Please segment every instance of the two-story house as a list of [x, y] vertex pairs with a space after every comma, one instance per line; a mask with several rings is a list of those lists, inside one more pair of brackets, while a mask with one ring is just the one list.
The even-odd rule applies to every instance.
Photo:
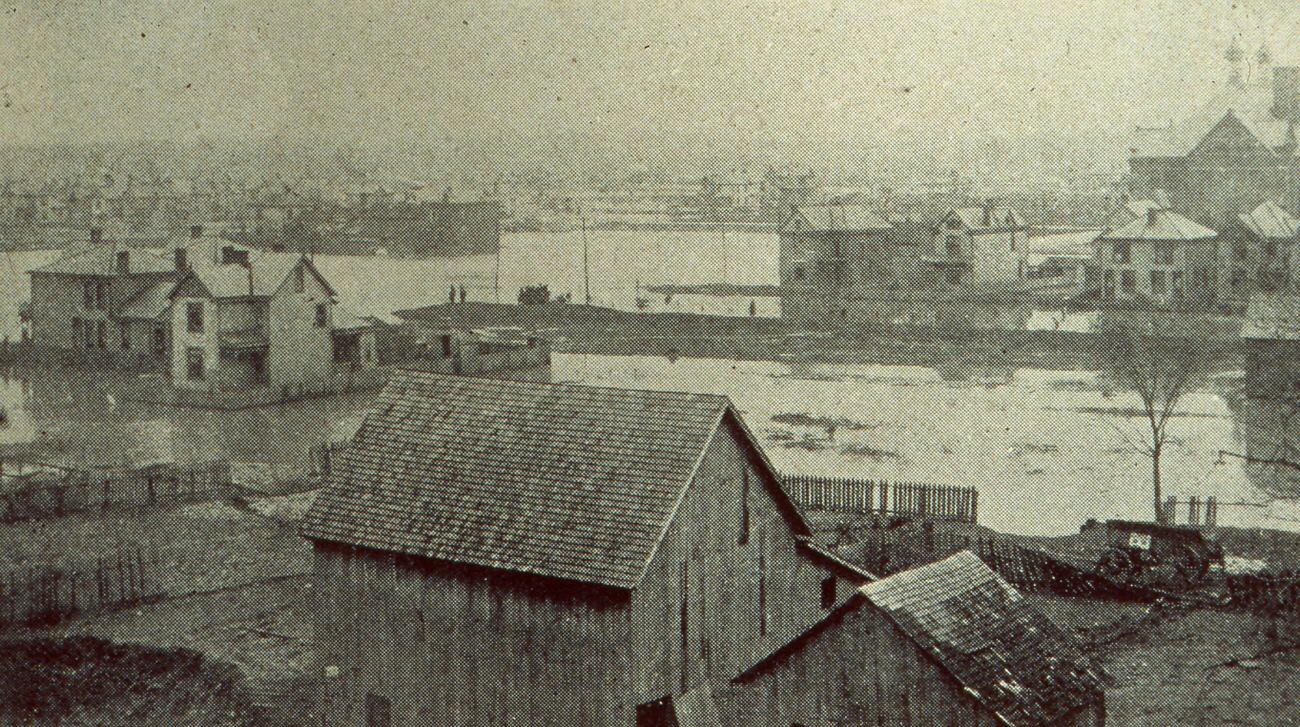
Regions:
[[1219, 256], [1219, 266], [1221, 273], [1220, 297], [1223, 302], [1244, 309], [1252, 294], [1259, 292], [1268, 293], [1289, 292], [1296, 277], [1292, 267], [1300, 263], [1295, 254], [1300, 220], [1269, 199], [1251, 211], [1240, 214], [1222, 230]]
[[931, 262], [940, 272], [940, 280], [949, 287], [974, 287], [1000, 285], [1025, 279], [1027, 266], [1029, 229], [1023, 217], [1011, 207], [990, 204], [982, 207], [953, 208], [941, 217], [934, 232]]
[[294, 387], [328, 379], [339, 366], [373, 368], [376, 364], [374, 336], [367, 325], [339, 309], [334, 290], [307, 257], [292, 254], [256, 252], [230, 244], [221, 247], [218, 260], [194, 261], [167, 294], [172, 347], [171, 372], [173, 382], [177, 387], [220, 390], [260, 386]]
[[1104, 302], [1211, 305], [1217, 300], [1218, 272], [1217, 233], [1170, 210], [1151, 208], [1142, 216], [1099, 237], [1095, 244], [1095, 261], [1101, 275], [1101, 298]]
[[132, 248], [104, 239], [101, 229], [93, 229], [87, 246], [72, 250], [49, 264], [29, 271], [31, 286], [31, 302], [29, 307], [30, 335], [34, 343], [47, 348], [98, 353], [96, 360], [138, 363], [140, 358], [154, 357], [153, 337], [157, 330], [151, 325], [136, 325], [133, 320], [119, 318], [118, 314], [128, 303], [156, 285], [174, 280], [176, 272], [172, 261], [152, 251]]

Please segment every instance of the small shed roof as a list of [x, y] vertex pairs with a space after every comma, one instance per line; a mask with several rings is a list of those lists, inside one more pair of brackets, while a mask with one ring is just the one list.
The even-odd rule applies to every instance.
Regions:
[[1100, 239], [1111, 240], [1187, 241], [1198, 241], [1211, 240], [1217, 237], [1217, 232], [1201, 225], [1173, 211], [1164, 209], [1155, 209], [1114, 230], [1102, 235]]
[[944, 560], [890, 576], [862, 587], [861, 593], [892, 620], [908, 637], [934, 658], [973, 696], [1013, 727], [1051, 725], [1099, 698], [1105, 687], [1101, 670], [1054, 624], [1026, 602], [1021, 594], [969, 551], [962, 551]]
[[864, 205], [807, 205], [796, 207], [783, 226], [782, 232], [861, 232], [888, 231], [893, 227], [888, 221]]
[[1293, 239], [1300, 230], [1300, 221], [1277, 204], [1271, 200], [1267, 200], [1250, 212], [1239, 214], [1238, 219], [1244, 227], [1256, 236], [1262, 239], [1285, 240]]
[[722, 396], [479, 379], [403, 370], [395, 375], [377, 399], [333, 477], [304, 520], [303, 534], [310, 539], [624, 589], [637, 587], [716, 429], [731, 426], [758, 465], [759, 475], [798, 536], [811, 532], [727, 398]]

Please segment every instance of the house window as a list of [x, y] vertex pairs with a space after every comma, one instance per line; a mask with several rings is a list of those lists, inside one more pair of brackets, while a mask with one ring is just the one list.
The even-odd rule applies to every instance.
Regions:
[[103, 350], [107, 348], [107, 327], [105, 321], [98, 321], [96, 324], [96, 345], [98, 349]]
[[441, 345], [442, 355], [443, 359], [452, 357], [452, 335], [441, 335]]
[[124, 351], [130, 350], [131, 346], [130, 330], [129, 324], [124, 321], [119, 323], [120, 348]]
[[194, 381], [198, 381], [203, 379], [205, 374], [204, 353], [203, 349], [195, 347], [187, 349], [186, 354], [186, 374], [188, 379]]
[[204, 329], [204, 308], [203, 303], [200, 301], [186, 303], [187, 331], [191, 333], [202, 333]]
[[1129, 242], [1123, 241], [1121, 242], [1115, 242], [1113, 246], [1113, 261], [1117, 263], [1128, 264], [1131, 260], [1131, 247]]
[[164, 324], [155, 322], [154, 326], [153, 335], [153, 345], [155, 357], [160, 358], [164, 357], [166, 353], [166, 334]]
[[80, 340], [82, 335], [81, 331], [82, 325], [82, 320], [78, 317], [73, 317], [71, 320], [72, 336], [75, 346], [75, 342]]
[[95, 321], [86, 321], [83, 327], [84, 338], [84, 345], [86, 349], [95, 349]]
[[947, 256], [951, 258], [955, 258], [960, 256], [960, 242], [958, 237], [954, 235], [949, 235], [946, 240], [946, 244], [945, 248]]
[[820, 594], [820, 604], [823, 609], [830, 609], [836, 604], [836, 588], [837, 584], [836, 580], [833, 576], [825, 578], [821, 583]]
[[328, 320], [328, 309], [327, 304], [321, 303], [316, 305], [315, 310], [315, 327], [326, 327]]
[[805, 277], [805, 269], [801, 266], [793, 268], [791, 276], [793, 280], [802, 281]]
[[296, 267], [294, 272], [295, 286], [295, 292], [299, 293], [303, 293], [305, 289], [305, 276], [303, 267], [301, 264]]
[[1150, 272], [1150, 285], [1152, 294], [1163, 295], [1166, 291], [1166, 274], [1164, 271], [1154, 270]]
[[1121, 289], [1128, 294], [1133, 294], [1136, 289], [1136, 276], [1134, 271], [1130, 270], [1121, 271]]
[[1183, 272], [1176, 270], [1172, 272], [1171, 279], [1171, 288], [1174, 299], [1181, 299], [1183, 295]]
[[388, 698], [368, 692], [365, 705], [366, 717], [366, 727], [391, 727], [391, 704]]
[[129, 273], [129, 251], [119, 251], [116, 256], [116, 269], [118, 274], [125, 275]]
[[95, 306], [97, 310], [106, 310], [106, 305], [108, 284], [102, 281], [97, 281], [95, 288]]
[[1233, 257], [1235, 261], [1242, 262], [1247, 260], [1248, 254], [1246, 246], [1241, 243], [1234, 244], [1233, 253]]
[[749, 491], [750, 487], [749, 470], [742, 460], [741, 467], [740, 520], [740, 529], [738, 541], [739, 545], [745, 545], [749, 542], [750, 528]]
[[1163, 243], [1155, 245], [1155, 261], [1157, 264], [1168, 265], [1174, 264], [1176, 245], [1175, 243]]
[[85, 280], [83, 283], [83, 309], [88, 310], [95, 310], [95, 294], [96, 286], [94, 280]]

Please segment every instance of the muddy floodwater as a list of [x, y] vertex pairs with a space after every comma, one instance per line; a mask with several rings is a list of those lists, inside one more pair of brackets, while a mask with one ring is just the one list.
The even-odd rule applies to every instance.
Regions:
[[[1095, 372], [1026, 369], [967, 373], [966, 378], [946, 380], [936, 369], [871, 365], [841, 365], [580, 355], [555, 356], [554, 380], [590, 384], [726, 393], [735, 402], [776, 466], [785, 472], [978, 486], [980, 493], [980, 521], [998, 530], [1029, 534], [1055, 534], [1074, 531], [1088, 518], [1150, 518], [1150, 460], [1136, 448], [1145, 432], [1135, 395], [1109, 391]], [[1226, 371], [1186, 398], [1170, 428], [1173, 439], [1162, 460], [1166, 494], [1219, 498], [1220, 524], [1300, 530], [1297, 483], [1274, 467], [1249, 466], [1231, 454], [1272, 452], [1295, 434], [1277, 427], [1283, 414], [1237, 396], [1238, 375]]]

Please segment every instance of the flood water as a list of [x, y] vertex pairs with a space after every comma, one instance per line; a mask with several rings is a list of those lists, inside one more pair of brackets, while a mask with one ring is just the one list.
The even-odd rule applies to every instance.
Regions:
[[[1134, 396], [1107, 391], [1094, 373], [1083, 371], [934, 369], [875, 365], [845, 365], [556, 354], [552, 371], [556, 381], [722, 393], [732, 397], [778, 467], [787, 472], [979, 486], [982, 522], [998, 529], [1035, 534], [1070, 533], [1089, 517], [1150, 517], [1150, 461], [1132, 445], [1144, 435]], [[0, 378], [0, 400], [10, 412], [10, 423], [0, 430], [0, 447], [31, 446], [65, 462], [105, 465], [226, 458], [294, 469], [305, 467], [308, 447], [350, 436], [374, 395], [364, 394], [230, 413], [122, 403], [113, 399], [111, 383], [72, 373], [48, 372], [35, 379]], [[1300, 529], [1300, 469], [1248, 464], [1219, 450], [1264, 458], [1300, 460], [1300, 422], [1292, 422], [1291, 409], [1240, 400], [1233, 375], [1227, 373], [1184, 399], [1163, 463], [1166, 493], [1218, 497], [1222, 524]], [[593, 302], [629, 310], [637, 306], [637, 284], [775, 283], [776, 236], [758, 233], [597, 232], [588, 232]], [[470, 300], [496, 299], [497, 256], [422, 261], [318, 256], [317, 264], [340, 292], [341, 301], [358, 313], [376, 313], [443, 302], [450, 286], [464, 286]], [[541, 283], [581, 300], [583, 275], [581, 233], [530, 233], [505, 236], [500, 269], [502, 300], [511, 302], [520, 286]], [[0, 331], [16, 338], [18, 304], [29, 295], [25, 271], [53, 258], [57, 252], [11, 253], [0, 267]], [[650, 310], [692, 310], [747, 315], [749, 299], [645, 295]], [[759, 315], [779, 315], [777, 302], [758, 300]]]

